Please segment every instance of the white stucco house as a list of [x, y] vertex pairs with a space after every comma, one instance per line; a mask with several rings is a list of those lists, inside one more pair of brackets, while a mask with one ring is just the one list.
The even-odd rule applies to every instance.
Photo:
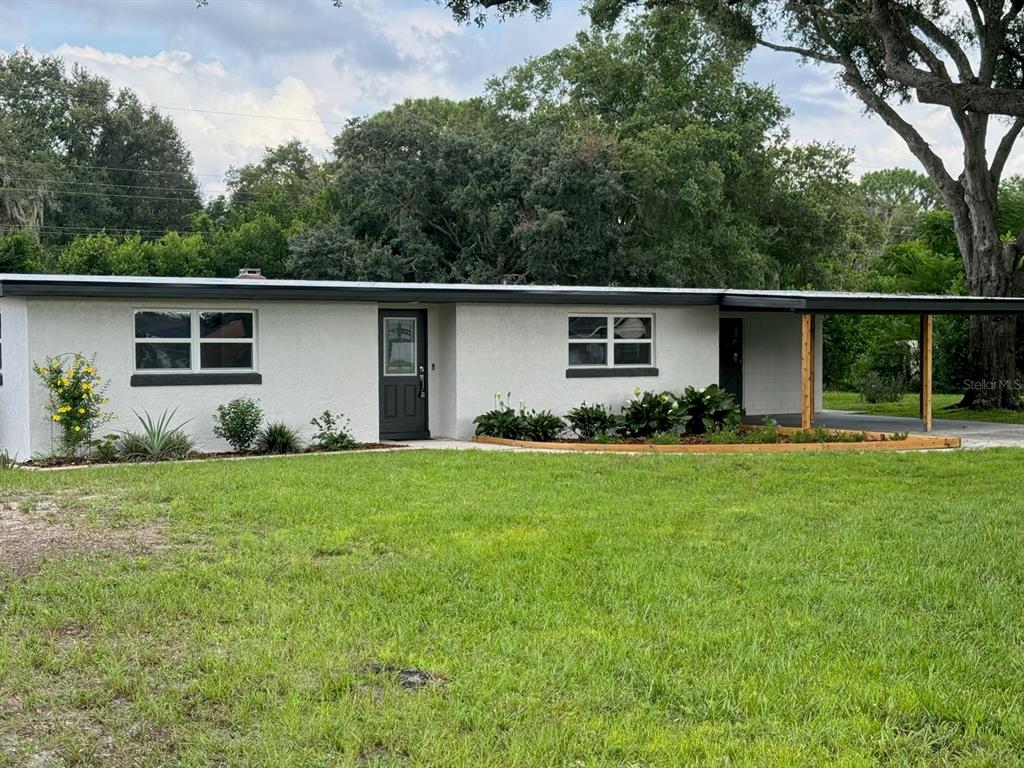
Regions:
[[560, 414], [583, 401], [604, 403], [618, 409], [637, 387], [657, 391], [719, 383], [734, 392], [748, 415], [790, 413], [821, 407], [821, 315], [831, 312], [917, 313], [1024, 310], [1024, 302], [1015, 300], [727, 290], [338, 282], [249, 279], [165, 278], [0, 274], [0, 449], [23, 458], [51, 451], [56, 437], [44, 408], [45, 392], [32, 370], [32, 362], [63, 353], [95, 354], [97, 369], [109, 382], [109, 408], [117, 417], [110, 430], [135, 428], [134, 412], [156, 415], [173, 408], [204, 450], [225, 447], [212, 433], [215, 406], [242, 395], [259, 399], [269, 420], [283, 420], [310, 437], [310, 419], [326, 409], [347, 415], [358, 441], [470, 436], [475, 416], [493, 407], [495, 392], [510, 393], [513, 401]]

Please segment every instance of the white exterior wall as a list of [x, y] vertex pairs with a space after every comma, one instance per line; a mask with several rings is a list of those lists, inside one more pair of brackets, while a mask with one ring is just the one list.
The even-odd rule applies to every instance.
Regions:
[[[723, 313], [723, 317], [741, 317], [743, 321], [743, 406], [747, 415], [782, 414], [800, 413], [801, 409], [802, 390], [801, 385], [801, 315], [797, 313], [777, 313], [759, 312], [745, 314]], [[819, 315], [816, 319], [815, 386], [815, 410], [821, 410], [823, 347], [822, 319]]]
[[436, 342], [428, 350], [431, 372], [428, 399], [431, 435], [435, 437], [453, 437], [458, 434], [457, 425], [458, 402], [457, 397], [457, 362], [458, 358], [457, 337], [457, 305], [439, 305], [434, 313], [428, 317]]
[[3, 383], [0, 387], [0, 450], [6, 450], [10, 456], [22, 461], [31, 458], [28, 397], [30, 369], [28, 342], [28, 311], [26, 299], [19, 297], [0, 297], [0, 344], [2, 348], [2, 369]]
[[[189, 420], [186, 428], [201, 450], [222, 450], [228, 447], [211, 433], [216, 406], [239, 396], [258, 398], [268, 421], [285, 421], [309, 440], [313, 430], [308, 422], [326, 408], [349, 417], [354, 435], [359, 441], [376, 441], [378, 434], [377, 304], [365, 303], [317, 302], [173, 301], [39, 298], [28, 300], [28, 360], [21, 365], [26, 371], [32, 360], [41, 361], [48, 355], [75, 351], [88, 357], [95, 353], [98, 373], [111, 383], [107, 392], [116, 420], [101, 428], [100, 432], [134, 429], [139, 425], [131, 410], [157, 415], [177, 407], [175, 422]], [[256, 370], [262, 374], [262, 384], [231, 385], [129, 386], [134, 365], [133, 310], [147, 308], [256, 310]], [[32, 453], [52, 450], [50, 423], [44, 413], [45, 391], [34, 376], [27, 387]], [[6, 368], [8, 319], [5, 312], [3, 332]]]
[[[456, 309], [456, 345], [457, 349], [455, 437], [466, 438], [474, 432], [473, 418], [494, 407], [494, 393], [511, 393], [513, 407], [523, 398], [528, 409], [548, 409], [560, 416], [583, 401], [604, 404], [618, 411], [635, 389], [680, 391], [687, 385], [702, 387], [718, 380], [718, 306], [654, 307], [561, 305], [459, 304]], [[660, 375], [653, 377], [566, 378], [568, 350], [567, 318], [570, 314], [654, 314], [654, 364]]]

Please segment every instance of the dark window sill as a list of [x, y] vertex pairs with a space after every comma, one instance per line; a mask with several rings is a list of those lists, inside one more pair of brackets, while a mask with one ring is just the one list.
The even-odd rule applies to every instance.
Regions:
[[242, 373], [197, 373], [133, 374], [130, 381], [130, 387], [163, 386], [191, 386], [214, 385], [262, 384], [262, 374], [254, 372], [244, 372]]
[[609, 367], [607, 368], [567, 368], [566, 373], [566, 378], [607, 378], [630, 377], [644, 377], [659, 376], [659, 368], [651, 367]]

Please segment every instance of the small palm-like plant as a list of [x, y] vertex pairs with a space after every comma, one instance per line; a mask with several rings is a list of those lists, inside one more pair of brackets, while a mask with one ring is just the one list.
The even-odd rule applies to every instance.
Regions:
[[118, 452], [122, 459], [129, 461], [159, 461], [185, 458], [194, 448], [194, 439], [183, 431], [185, 422], [176, 426], [171, 426], [176, 409], [169, 413], [165, 410], [162, 415], [154, 420], [147, 412], [141, 415], [133, 411], [141, 424], [142, 432], [124, 432], [120, 434], [118, 442]]
[[257, 437], [255, 446], [257, 453], [270, 454], [278, 454], [297, 453], [302, 450], [299, 432], [285, 423], [280, 421], [269, 424]]

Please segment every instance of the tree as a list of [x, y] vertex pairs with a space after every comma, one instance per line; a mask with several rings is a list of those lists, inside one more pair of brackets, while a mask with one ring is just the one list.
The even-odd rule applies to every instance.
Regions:
[[[951, 213], [970, 292], [975, 295], [1012, 296], [1024, 249], [1024, 228], [1002, 237], [997, 227], [997, 193], [1005, 165], [1024, 124], [1024, 4], [1019, 0], [967, 0], [962, 4], [916, 0], [857, 0], [805, 2], [786, 0], [682, 0], [664, 6], [682, 14], [696, 8], [734, 40], [802, 57], [807, 61], [838, 67], [840, 83], [902, 138], [935, 184]], [[975, 378], [991, 381], [1015, 381], [1015, 318], [979, 315], [971, 320], [971, 355]], [[946, 107], [963, 141], [964, 170], [955, 177], [915, 126], [898, 112], [897, 104], [912, 100]], [[457, 20], [482, 22], [488, 8], [497, 7], [503, 16], [531, 11], [540, 17], [550, 8], [550, 0], [446, 0]], [[1020, 400], [1014, 387], [969, 387], [963, 402], [968, 405], [1020, 407]], [[596, 22], [609, 26], [646, 0], [594, 0], [590, 13]], [[1001, 118], [1006, 118], [997, 147], [989, 158], [985, 139]]]
[[113, 231], [137, 230], [149, 237], [186, 225], [188, 216], [201, 208], [196, 180], [191, 169], [192, 159], [172, 121], [140, 103], [137, 96], [127, 88], [113, 95], [109, 82], [76, 66], [68, 72], [59, 57], [33, 57], [26, 49], [0, 55], [0, 224], [30, 228], [47, 244], [64, 243], [77, 235], [107, 228]]
[[260, 212], [270, 214], [286, 227], [298, 220], [303, 220], [312, 209], [311, 203], [327, 189], [329, 178], [323, 165], [315, 160], [307, 148], [297, 138], [276, 147], [267, 147], [260, 161], [229, 170], [226, 176], [229, 207], [250, 216]]
[[589, 132], [610, 144], [622, 169], [623, 202], [619, 209], [625, 262], [630, 263], [629, 281], [656, 285], [778, 287], [821, 286], [830, 274], [849, 214], [854, 214], [849, 152], [834, 146], [789, 147], [785, 108], [771, 90], [739, 79], [747, 48], [724, 39], [693, 13], [655, 7], [610, 31], [595, 26], [579, 34], [575, 42], [509, 70], [489, 85], [492, 102], [504, 113], [558, 126], [566, 134]]
[[336, 138], [331, 164], [336, 215], [333, 222], [292, 237], [291, 269], [307, 277], [375, 275], [378, 279], [485, 282], [534, 282], [585, 283], [617, 279], [620, 192], [608, 142], [564, 133], [556, 128], [502, 115], [480, 99], [461, 103], [432, 99], [408, 102], [369, 118], [352, 121]]
[[36, 237], [29, 230], [21, 229], [0, 234], [0, 273], [38, 272], [42, 271], [44, 256], [42, 249]]

